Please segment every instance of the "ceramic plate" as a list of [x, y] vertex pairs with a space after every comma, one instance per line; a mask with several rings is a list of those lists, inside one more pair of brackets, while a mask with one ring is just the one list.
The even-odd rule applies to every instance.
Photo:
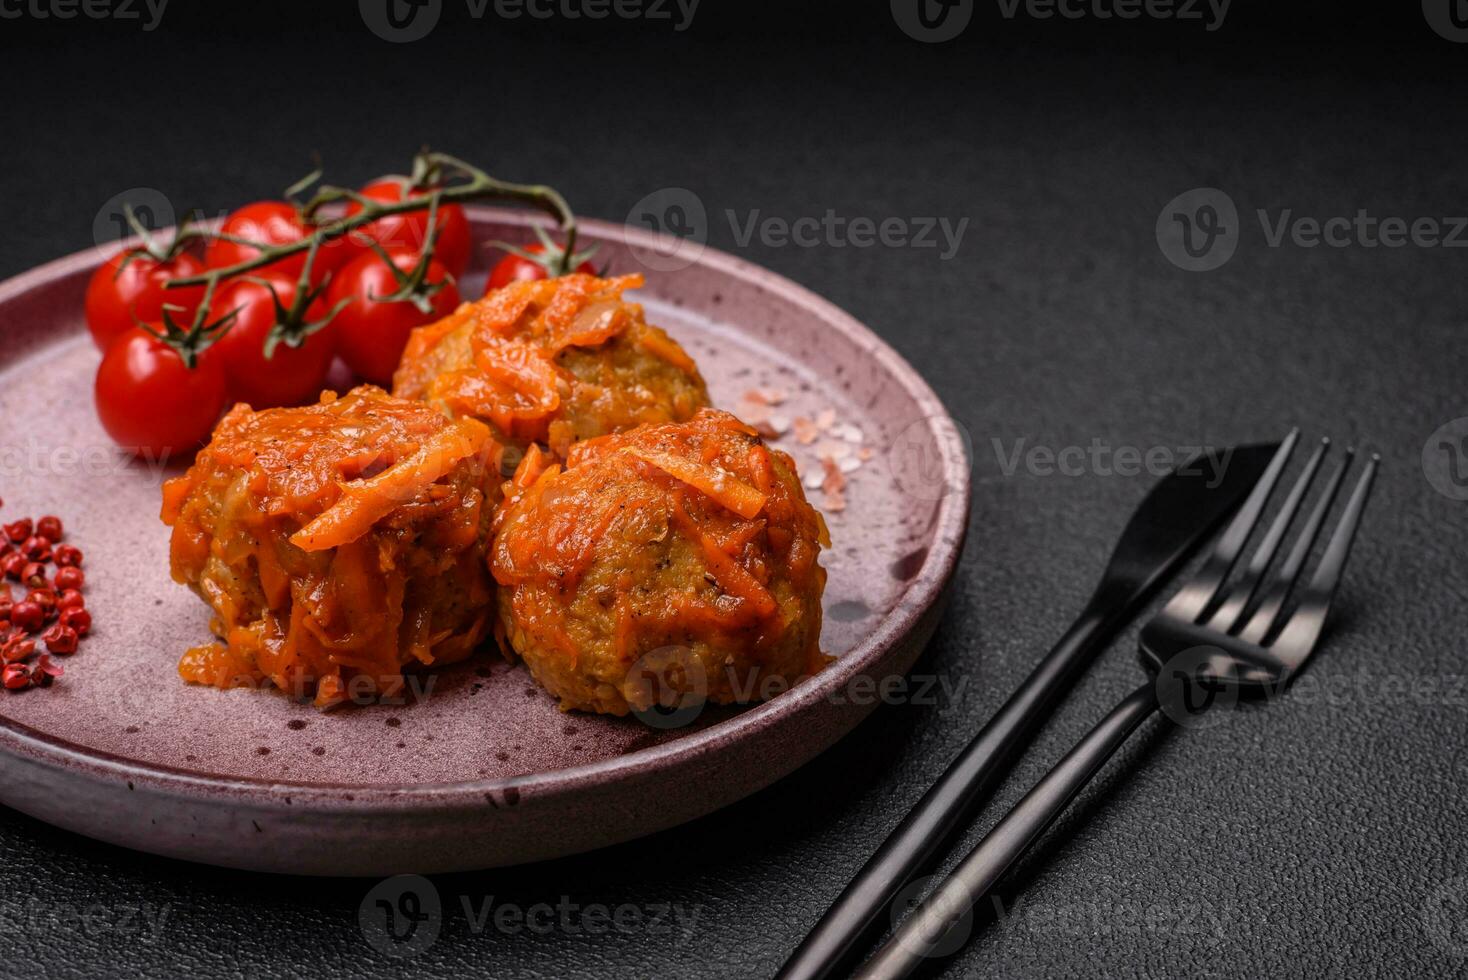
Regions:
[[[168, 530], [159, 522], [160, 484], [175, 471], [119, 457], [96, 420], [89, 391], [99, 358], [82, 323], [82, 299], [89, 274], [107, 255], [94, 249], [48, 264], [0, 285], [0, 491], [5, 519], [56, 512], [87, 557], [88, 597], [97, 625], [54, 688], [0, 696], [0, 802], [59, 826], [122, 846], [217, 865], [288, 873], [358, 875], [465, 870], [539, 860], [596, 848], [670, 827], [725, 806], [788, 774], [848, 732], [878, 701], [863, 684], [907, 670], [931, 634], [962, 544], [968, 507], [969, 469], [960, 435], [931, 390], [891, 349], [849, 315], [786, 279], [708, 248], [695, 255], [641, 231], [588, 220], [583, 237], [616, 272], [647, 270], [649, 283], [638, 293], [651, 321], [667, 328], [698, 359], [717, 405], [735, 411], [751, 389], [774, 389], [789, 396], [774, 411], [786, 421], [828, 413], [833, 428], [808, 446], [789, 435], [776, 443], [794, 455], [803, 473], [820, 470], [817, 453], [828, 439], [850, 446], [844, 511], [826, 513], [834, 546], [822, 558], [829, 572], [822, 646], [836, 662], [815, 678], [758, 706], [706, 709], [691, 724], [662, 730], [637, 720], [563, 713], [523, 670], [491, 656], [428, 676], [401, 702], [322, 713], [272, 692], [186, 687], [175, 671], [182, 650], [208, 640], [206, 606], [168, 576]], [[529, 217], [513, 212], [471, 207], [476, 240], [529, 241]], [[478, 295], [483, 267], [470, 274], [465, 295]]]

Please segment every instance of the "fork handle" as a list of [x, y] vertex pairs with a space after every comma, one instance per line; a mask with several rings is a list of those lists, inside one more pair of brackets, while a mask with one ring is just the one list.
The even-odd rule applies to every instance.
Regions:
[[862, 980], [896, 980], [907, 976], [932, 957], [951, 927], [988, 894], [1004, 873], [1021, 857], [1136, 728], [1159, 707], [1154, 683], [1149, 683], [1133, 691], [1090, 732], [966, 855], [953, 872], [899, 925], [885, 945], [855, 974]]
[[824, 980], [849, 973], [861, 952], [860, 944], [886, 922], [885, 909], [903, 886], [930, 867], [940, 850], [986, 798], [1047, 717], [1048, 712], [1090, 662], [1096, 652], [1125, 618], [1128, 605], [1109, 593], [1096, 597], [1007, 701], [957, 757], [863, 867], [781, 969], [775, 980]]

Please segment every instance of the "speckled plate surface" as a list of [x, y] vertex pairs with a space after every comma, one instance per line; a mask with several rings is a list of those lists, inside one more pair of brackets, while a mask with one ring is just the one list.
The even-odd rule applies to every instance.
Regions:
[[[818, 450], [848, 454], [845, 510], [826, 512], [834, 545], [821, 559], [829, 571], [823, 648], [838, 659], [819, 676], [758, 706], [707, 709], [684, 728], [658, 729], [637, 720], [562, 713], [524, 670], [492, 655], [424, 677], [400, 702], [325, 714], [269, 691], [219, 691], [183, 685], [175, 670], [181, 651], [208, 639], [207, 609], [168, 575], [167, 530], [158, 520], [161, 482], [176, 471], [121, 458], [95, 420], [90, 393], [98, 356], [83, 326], [82, 300], [87, 278], [107, 253], [81, 252], [0, 284], [0, 495], [4, 519], [55, 512], [87, 555], [88, 599], [98, 625], [55, 688], [0, 697], [0, 801], [57, 825], [123, 846], [202, 862], [277, 872], [353, 875], [462, 870], [538, 860], [595, 848], [670, 827], [733, 802], [791, 772], [851, 729], [877, 702], [858, 679], [907, 671], [931, 634], [962, 543], [968, 507], [969, 470], [959, 433], [928, 386], [894, 352], [853, 318], [788, 280], [708, 248], [695, 255], [640, 231], [587, 221], [582, 232], [614, 270], [648, 273], [638, 299], [699, 361], [717, 405], [739, 413], [747, 391], [774, 388], [789, 396], [772, 411], [786, 421], [828, 413], [836, 428], [807, 445], [788, 435], [775, 443], [794, 455], [803, 474], [820, 470]], [[471, 207], [477, 241], [530, 239], [526, 215]], [[480, 283], [471, 270], [465, 295], [478, 295]]]

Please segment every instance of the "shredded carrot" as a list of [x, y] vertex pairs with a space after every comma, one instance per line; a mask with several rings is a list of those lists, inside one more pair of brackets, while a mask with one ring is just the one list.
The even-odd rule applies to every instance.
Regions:
[[472, 308], [477, 328], [473, 338], [475, 342], [490, 342], [495, 335], [505, 335], [511, 333], [520, 320], [533, 304], [544, 299], [547, 289], [544, 280], [531, 285], [519, 286], [490, 292]]
[[757, 537], [765, 528], [768, 523], [764, 520], [759, 520], [739, 523], [720, 539], [720, 546], [727, 554], [738, 555], [750, 541]]
[[434, 348], [448, 335], [460, 327], [469, 312], [462, 304], [455, 312], [439, 321], [414, 329], [411, 333], [402, 358], [404, 362], [417, 361]]
[[555, 370], [549, 360], [539, 351], [522, 342], [505, 342], [487, 345], [475, 352], [475, 365], [490, 379], [529, 401], [521, 417], [550, 415], [559, 407], [560, 401]]
[[193, 488], [193, 482], [188, 475], [170, 479], [163, 484], [163, 501], [161, 517], [164, 523], [171, 526], [177, 523], [184, 504], [187, 500]]
[[508, 432], [514, 421], [512, 407], [515, 401], [514, 394], [472, 370], [457, 370], [443, 373], [434, 379], [428, 390], [428, 399], [443, 400], [457, 415], [488, 418], [504, 432]]
[[341, 484], [341, 495], [337, 502], [291, 537], [291, 542], [306, 551], [321, 551], [355, 541], [370, 530], [375, 523], [449, 472], [456, 463], [481, 451], [490, 437], [487, 427], [473, 419], [461, 419], [423, 443], [414, 454], [398, 462], [374, 478]]
[[778, 607], [773, 595], [738, 562], [724, 551], [712, 536], [704, 532], [699, 532], [698, 539], [709, 567], [723, 592], [750, 604], [761, 618], [767, 618], [775, 613]]
[[290, 597], [290, 578], [277, 559], [274, 549], [269, 547], [262, 547], [254, 551], [261, 587], [264, 593], [267, 606], [272, 609], [282, 609]]
[[700, 491], [723, 506], [744, 518], [751, 519], [758, 515], [766, 503], [766, 495], [742, 482], [729, 472], [716, 464], [701, 463], [658, 450], [650, 450], [634, 446], [623, 450]]
[[322, 677], [318, 685], [314, 703], [316, 707], [325, 709], [345, 701], [348, 696], [346, 686], [342, 681], [339, 674], [333, 674]]
[[697, 367], [690, 355], [664, 332], [654, 327], [650, 327], [636, 334], [636, 342], [639, 347], [688, 374], [693, 375], [697, 373]]
[[825, 548], [831, 548], [831, 541], [828, 527], [823, 517], [819, 511], [815, 511], [814, 515], [818, 530], [817, 539], [818, 544]]
[[619, 438], [618, 434], [608, 434], [577, 441], [571, 446], [565, 458], [567, 467], [572, 468], [586, 464], [600, 457], [606, 452], [615, 450], [615, 446], [625, 441]]
[[515, 470], [512, 480], [515, 486], [521, 489], [526, 489], [533, 485], [550, 462], [551, 457], [541, 449], [538, 444], [532, 443]]
[[615, 606], [615, 621], [613, 639], [613, 650], [615, 659], [620, 663], [626, 663], [631, 660], [630, 653], [633, 630], [633, 617], [630, 603], [626, 591], [618, 594]]
[[537, 326], [546, 332], [555, 332], [571, 326], [572, 322], [586, 305], [595, 287], [602, 284], [596, 278], [581, 274], [574, 274], [554, 279], [556, 287], [541, 315], [541, 321]]
[[219, 643], [212, 643], [189, 649], [178, 664], [178, 673], [186, 682], [224, 689], [252, 685], [259, 677], [251, 657]]
[[763, 444], [756, 443], [751, 447], [748, 458], [748, 463], [756, 489], [768, 496], [774, 487], [775, 478], [769, 452]]
[[606, 299], [588, 305], [577, 314], [574, 319], [563, 327], [558, 327], [550, 333], [547, 346], [548, 352], [553, 355], [568, 347], [595, 347], [603, 344], [627, 329], [632, 320], [626, 305], [612, 299]]

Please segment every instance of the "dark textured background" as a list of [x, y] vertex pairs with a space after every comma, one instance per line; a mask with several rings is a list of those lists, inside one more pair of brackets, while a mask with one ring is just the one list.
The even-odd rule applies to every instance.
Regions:
[[[1197, 733], [1148, 725], [1002, 889], [1010, 913], [949, 964], [950, 976], [1461, 976], [1468, 964], [1468, 692], [1463, 691], [1468, 506], [1435, 492], [1424, 477], [1421, 449], [1437, 426], [1466, 413], [1463, 253], [1444, 248], [1268, 248], [1253, 212], [1420, 217], [1468, 214], [1466, 47], [1438, 38], [1406, 0], [1361, 15], [1337, 4], [1237, 1], [1220, 31], [1174, 22], [1004, 21], [988, 3], [959, 42], [927, 46], [902, 36], [882, 3], [826, 6], [705, 0], [689, 32], [644, 23], [520, 24], [447, 18], [427, 41], [391, 46], [366, 33], [352, 3], [176, 4], [152, 34], [120, 22], [1, 20], [3, 276], [90, 244], [93, 214], [117, 191], [153, 186], [176, 202], [217, 209], [277, 192], [321, 154], [335, 177], [351, 183], [394, 168], [421, 142], [456, 151], [506, 176], [554, 182], [584, 214], [620, 220], [643, 194], [674, 184], [696, 190], [713, 215], [712, 242], [812, 287], [872, 325], [923, 373], [974, 437], [976, 489], [970, 542], [946, 620], [918, 671], [962, 687], [942, 704], [886, 706], [829, 754], [742, 805], [652, 839], [552, 864], [436, 879], [447, 913], [439, 942], [406, 964], [384, 959], [363, 940], [356, 913], [370, 882], [291, 880], [184, 865], [97, 844], [0, 812], [0, 974], [492, 975], [499, 977], [768, 976], [850, 875], [1078, 609], [1147, 477], [1004, 475], [993, 444], [1148, 446], [1266, 440], [1290, 425], [1378, 447], [1385, 467], [1314, 682], [1324, 685]], [[970, 218], [960, 251], [736, 247], [723, 211], [817, 217], [829, 208], [846, 216]], [[473, 933], [458, 896], [474, 902], [679, 905], [698, 914], [693, 932]], [[1129, 633], [1088, 674], [969, 835], [970, 842], [1140, 677]], [[1225, 189], [1244, 215], [1241, 246], [1218, 272], [1188, 274], [1167, 262], [1153, 226], [1168, 199], [1203, 184]], [[1388, 704], [1369, 700], [1359, 679], [1380, 663], [1403, 685]], [[158, 935], [128, 919], [136, 909], [167, 916]]]

